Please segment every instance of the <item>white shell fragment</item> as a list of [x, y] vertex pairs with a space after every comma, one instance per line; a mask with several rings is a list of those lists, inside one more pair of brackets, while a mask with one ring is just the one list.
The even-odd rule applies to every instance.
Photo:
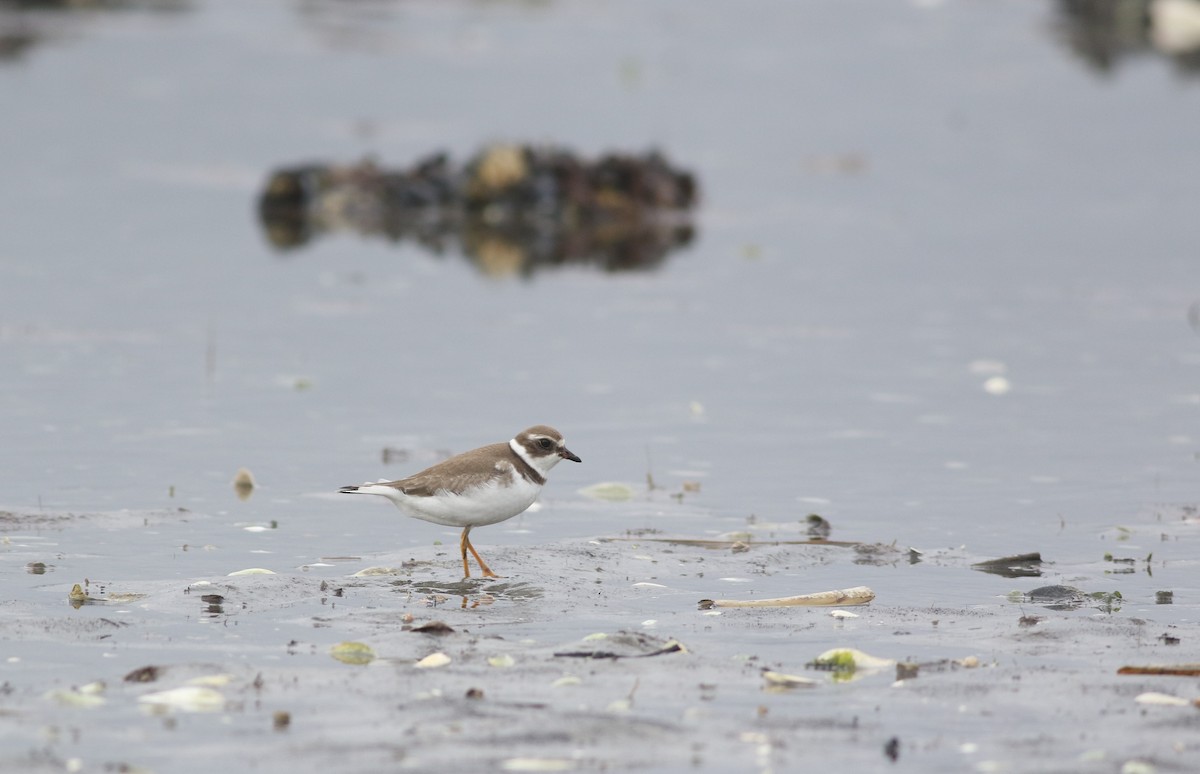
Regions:
[[87, 690], [96, 683], [67, 690], [57, 690], [46, 693], [44, 697], [63, 706], [79, 708], [92, 708], [100, 706], [106, 703], [106, 699], [101, 695], [102, 687], [98, 690]]
[[828, 615], [836, 619], [847, 619], [860, 617], [857, 613], [855, 613], [839, 609], [829, 611]]
[[183, 686], [178, 688], [146, 694], [138, 698], [138, 702], [154, 709], [175, 710], [186, 712], [218, 712], [224, 709], [226, 700], [221, 693], [211, 688], [202, 686]]
[[232, 682], [232, 676], [227, 674], [213, 674], [192, 678], [187, 681], [188, 685], [204, 686], [216, 688], [225, 686]]
[[451, 657], [444, 653], [440, 652], [435, 652], [423, 658], [414, 664], [414, 667], [425, 669], [439, 668], [448, 664], [452, 661]]
[[1157, 692], [1145, 692], [1135, 697], [1135, 702], [1146, 705], [1171, 706], [1187, 706], [1191, 704], [1188, 700], [1173, 695]]
[[569, 759], [539, 758], [510, 758], [501, 762], [500, 767], [503, 771], [512, 772], [560, 772], [572, 770], [576, 768], [575, 762]]
[[1002, 376], [993, 376], [984, 381], [983, 386], [983, 390], [989, 394], [994, 395], [1003, 395], [1011, 392], [1012, 386], [1009, 380]]
[[818, 681], [806, 677], [767, 670], [763, 672], [763, 676], [769, 686], [786, 688], [807, 687], [818, 685]]

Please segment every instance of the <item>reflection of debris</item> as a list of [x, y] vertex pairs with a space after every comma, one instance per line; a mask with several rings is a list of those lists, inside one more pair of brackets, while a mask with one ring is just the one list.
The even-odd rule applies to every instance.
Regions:
[[600, 482], [577, 490], [579, 494], [592, 499], [612, 501], [626, 501], [632, 499], [634, 495], [633, 487], [621, 482]]
[[690, 243], [694, 229], [684, 214], [695, 205], [698, 187], [691, 173], [675, 169], [657, 152], [640, 156], [613, 154], [588, 162], [561, 148], [502, 145], [488, 148], [462, 166], [453, 165], [443, 153], [430, 156], [406, 170], [386, 170], [369, 161], [347, 166], [313, 164], [275, 170], [259, 200], [259, 213], [268, 238], [278, 249], [296, 249], [324, 231], [349, 230], [399, 241], [409, 238], [439, 254], [454, 245], [489, 275], [528, 274], [543, 266], [577, 262], [597, 263], [612, 271], [656, 266], [672, 250]]
[[1042, 559], [1039, 552], [1033, 552], [977, 562], [971, 565], [972, 569], [1009, 578], [1024, 577], [1037, 577], [1041, 575]]
[[176, 12], [189, 9], [189, 0], [0, 0], [0, 64], [18, 61], [38, 44], [51, 40], [76, 37], [76, 26], [90, 24], [101, 18], [97, 11], [143, 10]]
[[1157, 51], [1171, 60], [1180, 71], [1189, 74], [1200, 74], [1200, 0], [1058, 0], [1059, 15], [1057, 26], [1062, 40], [1096, 71], [1110, 73], [1121, 59]]

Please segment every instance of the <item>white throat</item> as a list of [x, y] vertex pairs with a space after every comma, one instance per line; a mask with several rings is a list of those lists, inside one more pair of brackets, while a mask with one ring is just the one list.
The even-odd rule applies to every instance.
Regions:
[[515, 439], [511, 439], [509, 443], [510, 448], [525, 462], [544, 476], [562, 459], [557, 453], [544, 456], [531, 457], [526, 450], [523, 445], [519, 444]]

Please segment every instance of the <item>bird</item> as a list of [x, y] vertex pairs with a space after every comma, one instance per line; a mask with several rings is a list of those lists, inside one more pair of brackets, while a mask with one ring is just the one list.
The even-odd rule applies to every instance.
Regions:
[[564, 459], [578, 463], [582, 460], [567, 448], [561, 433], [548, 425], [535, 425], [522, 431], [509, 441], [487, 445], [449, 458], [407, 478], [339, 488], [340, 493], [377, 495], [388, 498], [396, 507], [411, 517], [446, 526], [463, 528], [459, 544], [465, 577], [470, 578], [468, 551], [473, 555], [484, 578], [498, 578], [471, 543], [469, 535], [473, 528], [498, 523], [524, 512], [535, 500], [546, 482], [548, 472]]

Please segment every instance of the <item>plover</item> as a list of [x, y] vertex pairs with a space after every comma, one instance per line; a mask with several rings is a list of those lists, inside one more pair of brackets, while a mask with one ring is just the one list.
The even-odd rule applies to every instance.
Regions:
[[470, 529], [504, 521], [525, 511], [535, 500], [545, 483], [548, 472], [563, 459], [580, 462], [580, 458], [567, 449], [561, 434], [551, 426], [536, 425], [523, 431], [506, 443], [492, 444], [460, 454], [404, 479], [341, 487], [341, 493], [370, 494], [386, 497], [408, 516], [442, 525], [462, 528], [460, 547], [465, 577], [470, 577], [467, 551], [474, 556], [484, 577], [498, 577], [486, 564], [469, 540]]

